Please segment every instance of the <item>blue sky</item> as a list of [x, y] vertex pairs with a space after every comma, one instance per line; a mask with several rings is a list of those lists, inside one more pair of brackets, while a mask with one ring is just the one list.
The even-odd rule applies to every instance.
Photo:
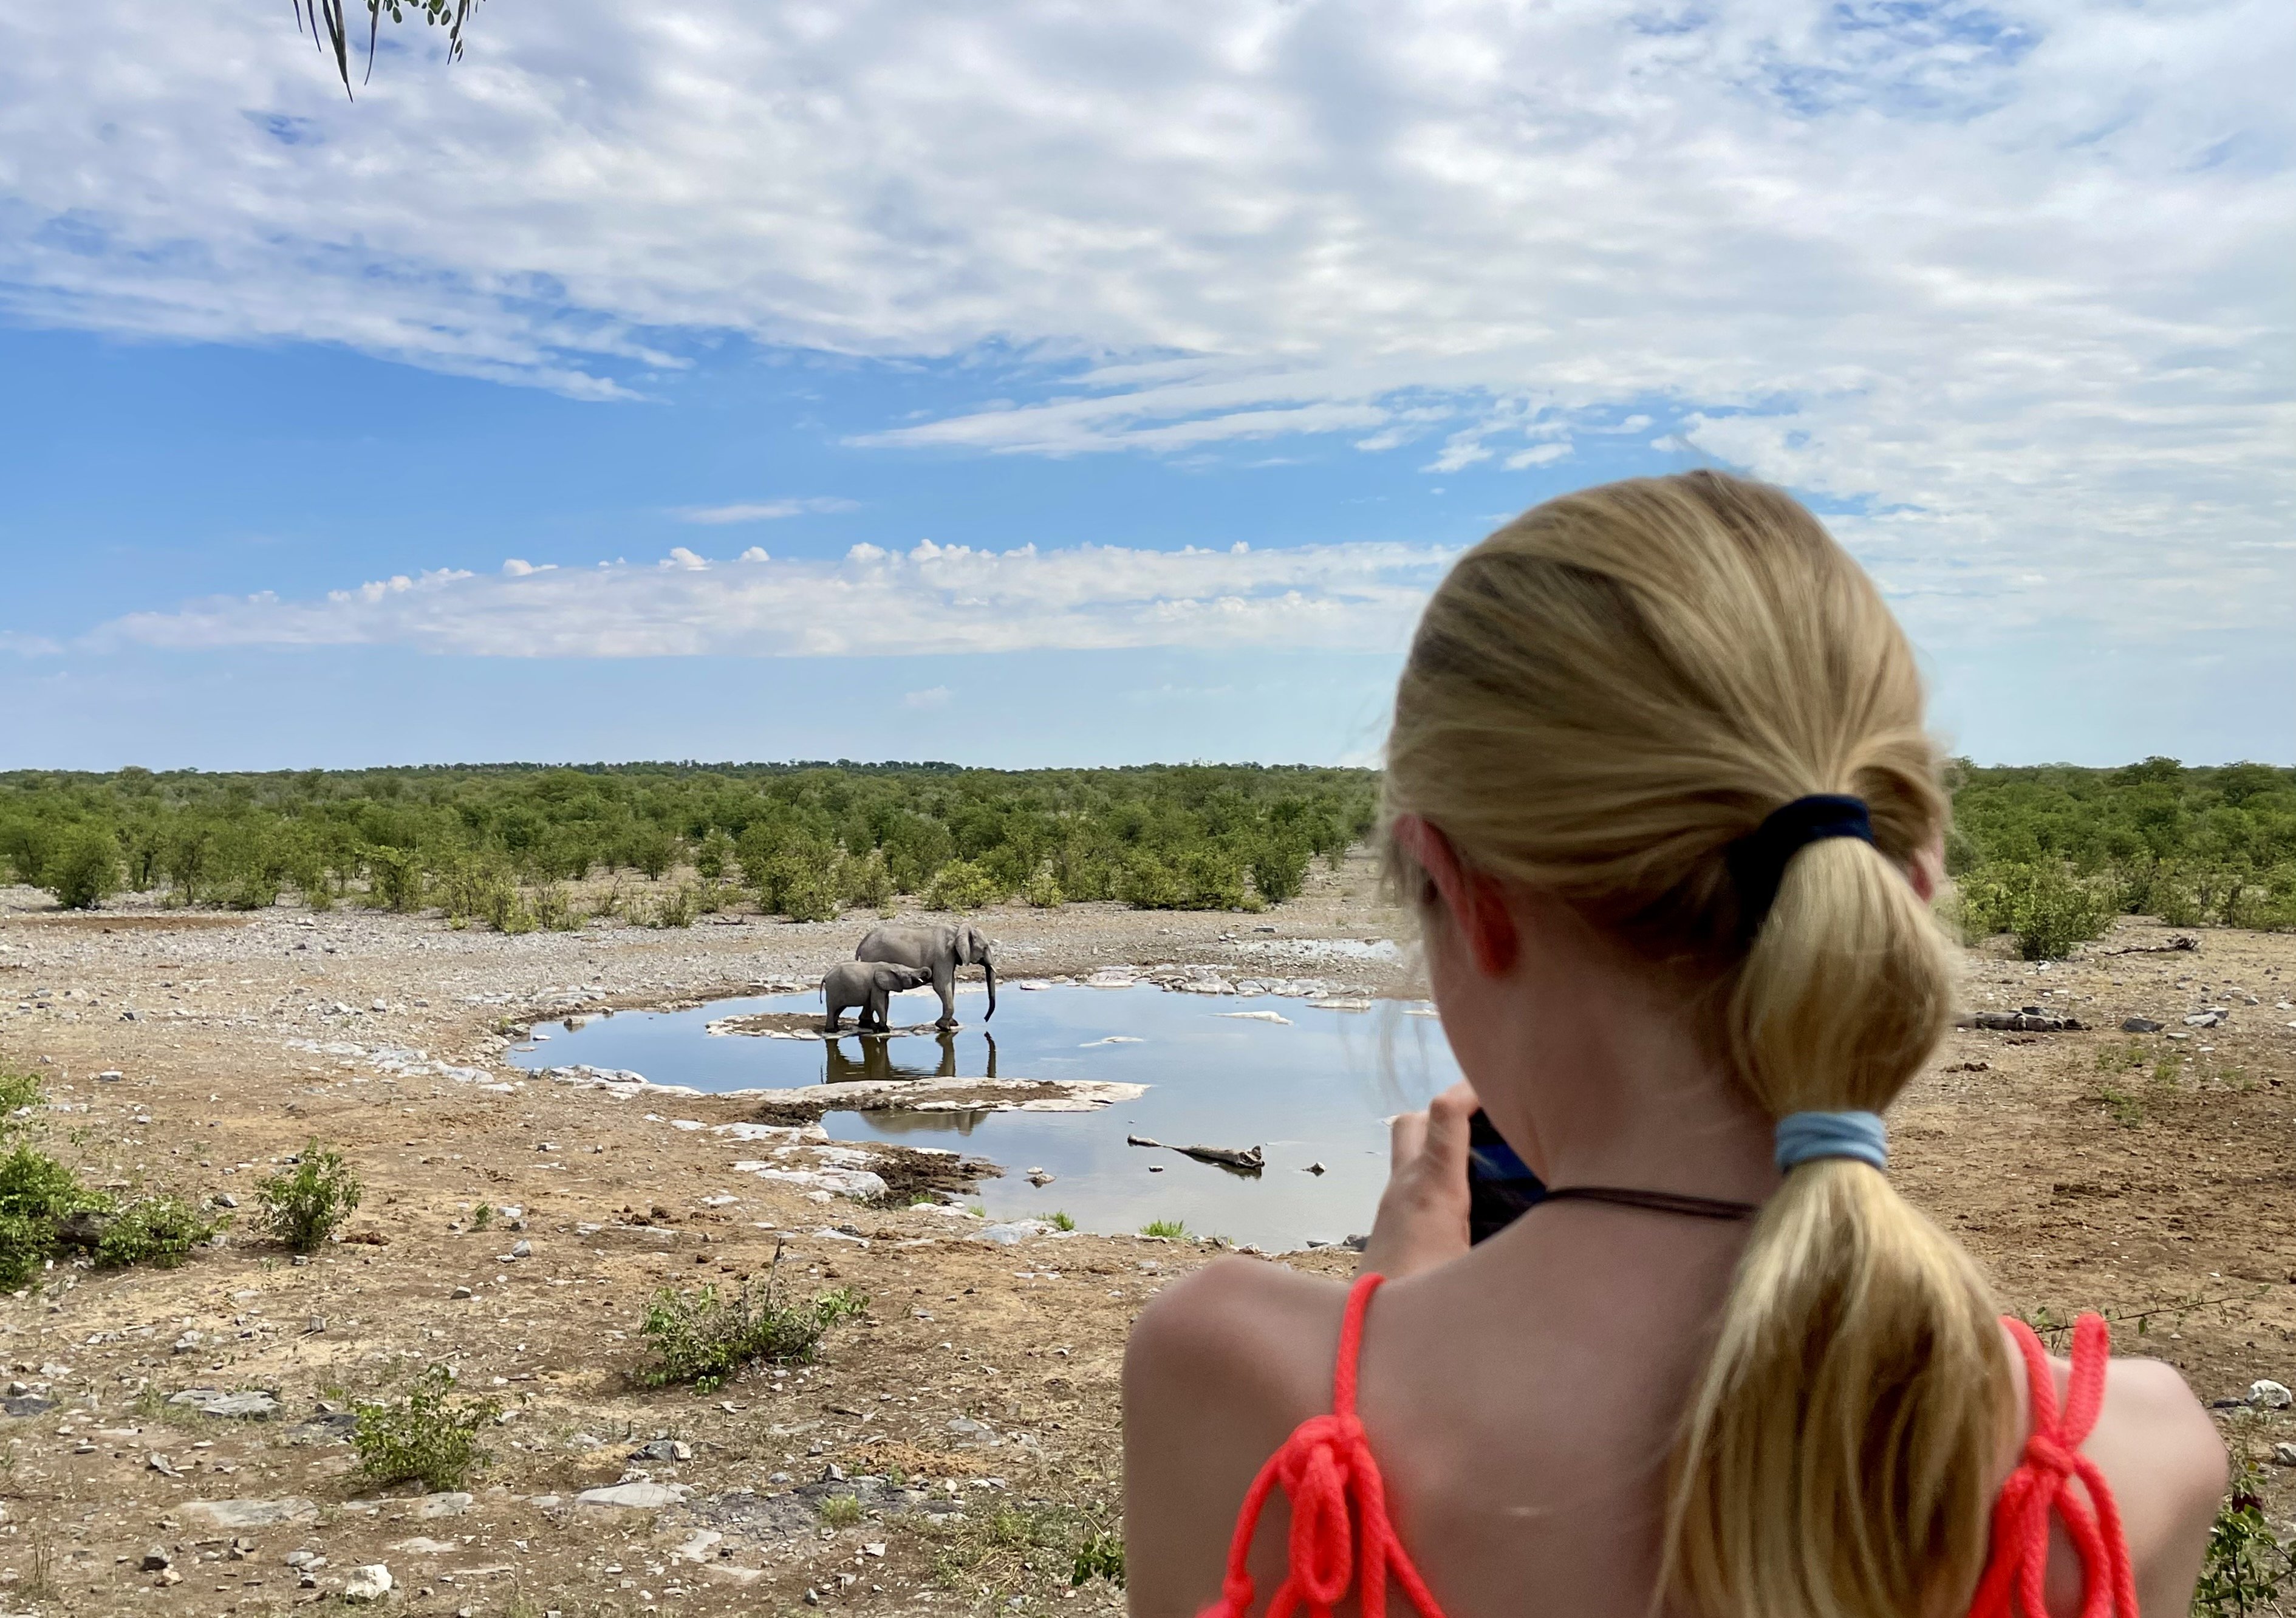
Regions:
[[96, 0], [86, 17], [0, 15], [0, 765], [274, 767], [488, 759], [902, 757], [1023, 766], [1182, 758], [1368, 760], [1414, 608], [1450, 554], [1540, 497], [1611, 477], [1722, 464], [1795, 488], [1874, 570], [1923, 651], [1948, 739], [1982, 760], [2296, 758], [2296, 571], [2289, 322], [2291, 18], [2280, 5], [1747, 4], [1696, 12], [1287, 4], [991, 5], [964, 15], [864, 0], [832, 12], [493, 0], [451, 69], [421, 28], [402, 29], [355, 104], [267, 12], [155, 33]]

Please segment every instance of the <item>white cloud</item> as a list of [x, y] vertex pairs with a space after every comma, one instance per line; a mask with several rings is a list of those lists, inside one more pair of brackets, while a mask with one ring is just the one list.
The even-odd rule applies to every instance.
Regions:
[[[454, 569], [393, 578], [299, 602], [270, 594], [198, 601], [172, 612], [136, 612], [100, 626], [85, 642], [93, 650], [136, 645], [190, 651], [246, 646], [397, 645], [433, 653], [506, 657], [873, 656], [1158, 647], [1397, 652], [1450, 552], [1384, 543], [1165, 551], [1091, 545], [1043, 551], [1030, 545], [1001, 552], [923, 541], [905, 554], [857, 544], [841, 561], [765, 560], [738, 569], [713, 568], [687, 551], [688, 563], [548, 570], [482, 576]], [[930, 690], [909, 694], [912, 706], [933, 699]]]
[[947, 686], [937, 686], [930, 688], [906, 692], [902, 699], [904, 707], [913, 710], [927, 710], [946, 708], [949, 703], [953, 694]]
[[0, 652], [12, 653], [26, 658], [34, 658], [58, 655], [64, 650], [61, 644], [50, 637], [12, 630], [0, 630]]
[[785, 519], [806, 514], [842, 513], [857, 509], [857, 502], [834, 497], [815, 497], [680, 509], [676, 514], [685, 522], [705, 524], [725, 524]]
[[[485, 11], [464, 62], [448, 69], [417, 27], [351, 106], [278, 12], [223, 7], [194, 30], [151, 29], [129, 0], [0, 10], [0, 311], [30, 321], [202, 341], [311, 340], [596, 399], [642, 394], [715, 333], [869, 357], [1025, 356], [980, 385], [1023, 396], [864, 434], [864, 442], [1021, 454], [1177, 453], [1303, 433], [1343, 432], [1374, 453], [1428, 439], [1436, 471], [1546, 464], [1562, 444], [1649, 417], [1652, 435], [1875, 514], [1846, 522], [1946, 623], [1996, 612], [1995, 590], [2030, 572], [2061, 580], [2046, 605], [2140, 630], [2167, 595], [2192, 625], [2287, 620], [2296, 555], [2280, 549], [2296, 499], [2286, 270], [2296, 206], [2285, 0], [2194, 0], [2155, 11], [2101, 0], [1745, 0], [1727, 7], [1249, 0], [1014, 0], [955, 8], [866, 0], [829, 8], [575, 0]], [[687, 511], [700, 522], [770, 520], [787, 501]]]

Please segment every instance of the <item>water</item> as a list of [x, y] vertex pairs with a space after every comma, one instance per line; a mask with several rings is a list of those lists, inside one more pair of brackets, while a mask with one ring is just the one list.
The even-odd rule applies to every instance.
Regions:
[[[576, 1029], [542, 1024], [549, 1041], [510, 1059], [529, 1068], [578, 1064], [636, 1071], [653, 1081], [709, 1091], [799, 1087], [853, 1079], [942, 1076], [1101, 1080], [1148, 1085], [1142, 1097], [1086, 1113], [828, 1113], [823, 1121], [832, 1138], [957, 1148], [1003, 1164], [1004, 1178], [980, 1181], [976, 1200], [999, 1220], [1064, 1211], [1086, 1230], [1128, 1232], [1152, 1220], [1184, 1220], [1190, 1231], [1282, 1249], [1367, 1231], [1387, 1170], [1387, 1115], [1418, 1105], [1458, 1076], [1438, 1023], [1414, 1002], [1378, 1001], [1369, 1012], [1316, 1008], [1301, 998], [1061, 986], [1029, 992], [1006, 985], [994, 1024], [980, 1023], [977, 994], [959, 998], [960, 1031], [818, 1041], [707, 1033], [709, 1022], [756, 1012], [820, 1014], [816, 992], [723, 1001], [685, 1012], [619, 1014]], [[1178, 1145], [1264, 1147], [1267, 1167], [1256, 1178], [1125, 1142], [1130, 1133]], [[927, 991], [896, 998], [890, 1016], [896, 1026], [938, 1014]], [[1042, 1188], [1025, 1179], [1037, 1167], [1057, 1177]], [[1288, 1025], [1233, 1014], [1275, 1013]]]

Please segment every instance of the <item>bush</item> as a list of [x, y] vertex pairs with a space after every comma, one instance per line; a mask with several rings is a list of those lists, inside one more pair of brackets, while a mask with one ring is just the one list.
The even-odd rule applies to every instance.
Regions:
[[2106, 897], [2054, 861], [1990, 866], [1961, 879], [1956, 899], [1963, 932], [1972, 940], [2006, 932], [2013, 936], [2021, 956], [2029, 960], [2063, 958], [2077, 943], [2100, 936], [2110, 925], [2117, 910]]
[[324, 1243], [356, 1211], [363, 1197], [363, 1186], [339, 1153], [322, 1147], [316, 1140], [309, 1142], [291, 1171], [270, 1175], [254, 1187], [269, 1233], [297, 1253], [309, 1253]]
[[499, 1416], [500, 1405], [488, 1399], [449, 1400], [455, 1373], [445, 1364], [432, 1364], [418, 1377], [406, 1395], [397, 1400], [357, 1401], [351, 1441], [360, 1471], [368, 1481], [378, 1485], [413, 1480], [434, 1493], [455, 1489], [492, 1458], [479, 1443], [479, 1434]]
[[746, 1282], [737, 1294], [722, 1294], [710, 1284], [690, 1294], [665, 1288], [654, 1295], [638, 1331], [655, 1358], [639, 1375], [647, 1386], [689, 1384], [701, 1392], [710, 1392], [750, 1365], [811, 1362], [819, 1341], [832, 1324], [865, 1311], [866, 1300], [847, 1288], [835, 1289], [806, 1303], [786, 1304], [777, 1302], [772, 1279], [761, 1289]]
[[994, 903], [1003, 897], [992, 875], [978, 862], [958, 858], [946, 863], [934, 874], [922, 899], [926, 908], [937, 911], [972, 911]]
[[1145, 1236], [1170, 1239], [1183, 1239], [1188, 1234], [1184, 1221], [1159, 1220], [1151, 1221], [1142, 1227], [1140, 1234]]
[[209, 1217], [177, 1196], [162, 1195], [139, 1200], [118, 1214], [103, 1229], [95, 1251], [96, 1262], [102, 1267], [125, 1267], [144, 1262], [168, 1269], [178, 1266], [194, 1247], [209, 1243], [228, 1220], [228, 1215]]
[[721, 828], [712, 827], [701, 839], [695, 850], [694, 863], [696, 873], [703, 881], [714, 883], [724, 879], [738, 858], [733, 839]]
[[368, 850], [367, 858], [371, 882], [370, 897], [374, 904], [404, 914], [420, 908], [423, 899], [424, 878], [418, 855], [393, 847], [379, 847]]
[[574, 910], [563, 885], [557, 881], [546, 881], [535, 887], [531, 900], [531, 911], [537, 926], [554, 932], [571, 931], [580, 926], [580, 919]]
[[45, 1100], [38, 1078], [28, 1073], [0, 1072], [0, 1133], [21, 1128], [26, 1120], [20, 1116], [41, 1106]]
[[882, 848], [871, 848], [866, 854], [857, 858], [849, 857], [843, 863], [840, 874], [843, 899], [849, 904], [878, 910], [887, 906], [894, 896], [895, 888], [889, 863]]
[[693, 884], [681, 883], [660, 897], [645, 923], [647, 926], [657, 929], [685, 929], [693, 926], [699, 910], [699, 895]]
[[1258, 894], [1269, 904], [1281, 903], [1296, 898], [1303, 891], [1312, 850], [1304, 845], [1279, 840], [1263, 844], [1251, 858], [1250, 874]]
[[1046, 909], [1060, 908], [1065, 900], [1065, 894], [1048, 864], [1040, 867], [1031, 875], [1022, 889], [1022, 899], [1032, 908]]
[[1095, 1577], [1106, 1579], [1119, 1589], [1125, 1588], [1127, 1576], [1125, 1544], [1120, 1535], [1104, 1530], [1089, 1533], [1075, 1556], [1071, 1576], [1071, 1587], [1081, 1586]]
[[856, 1494], [842, 1494], [825, 1497], [819, 1505], [819, 1517], [824, 1525], [832, 1528], [849, 1527], [859, 1524], [863, 1515], [861, 1502]]
[[1179, 875], [1151, 853], [1140, 852], [1129, 859], [1117, 885], [1118, 896], [1134, 908], [1146, 909], [1171, 909], [1185, 908], [1189, 891]]
[[42, 885], [67, 909], [93, 909], [120, 888], [121, 873], [118, 842], [109, 831], [93, 825], [80, 828], [65, 840], [60, 850], [46, 860], [40, 873]]
[[2194, 1618], [2245, 1618], [2245, 1614], [2278, 1611], [2277, 1597], [2296, 1575], [2296, 1557], [2282, 1545], [2265, 1514], [2260, 1468], [2248, 1456], [2235, 1452], [2230, 1486], [2215, 1518], [2202, 1568], [2190, 1610]]
[[1208, 847], [1188, 850], [1181, 858], [1181, 876], [1187, 891], [1185, 908], [1227, 910], [1243, 908], [1246, 900], [1242, 862], [1226, 850]]
[[0, 1161], [0, 1291], [15, 1291], [24, 1287], [58, 1250], [58, 1223], [72, 1213], [105, 1208], [107, 1198], [86, 1187], [71, 1170], [27, 1144], [20, 1143]]

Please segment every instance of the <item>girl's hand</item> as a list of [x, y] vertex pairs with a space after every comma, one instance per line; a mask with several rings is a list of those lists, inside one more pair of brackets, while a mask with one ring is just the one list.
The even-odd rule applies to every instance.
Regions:
[[1480, 1104], [1472, 1088], [1463, 1080], [1436, 1097], [1425, 1112], [1398, 1114], [1391, 1125], [1391, 1171], [1362, 1260], [1362, 1270], [1398, 1278], [1445, 1263], [1464, 1253], [1470, 1246], [1468, 1166], [1470, 1120]]

